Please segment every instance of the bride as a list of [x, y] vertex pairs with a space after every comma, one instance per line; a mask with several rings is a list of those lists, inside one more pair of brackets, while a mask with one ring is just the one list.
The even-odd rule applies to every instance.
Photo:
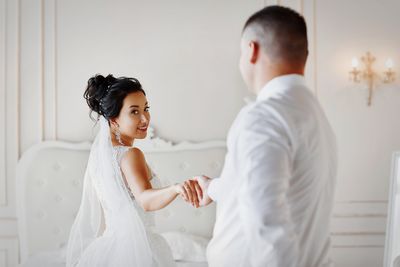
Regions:
[[149, 108], [145, 93], [137, 79], [132, 78], [97, 75], [89, 79], [84, 96], [91, 110], [97, 113], [100, 124], [100, 130], [96, 137], [92, 146], [84, 179], [84, 184], [81, 204], [70, 233], [67, 252], [67, 266], [93, 267], [98, 266], [123, 267], [174, 266], [174, 261], [168, 245], [162, 237], [152, 231], [154, 220], [151, 211], [155, 211], [163, 208], [169, 204], [179, 195], [195, 207], [199, 207], [199, 201], [202, 197], [202, 192], [197, 182], [193, 180], [188, 180], [183, 183], [161, 188], [158, 178], [154, 175], [146, 163], [143, 153], [133, 146], [134, 140], [146, 138], [150, 117]]

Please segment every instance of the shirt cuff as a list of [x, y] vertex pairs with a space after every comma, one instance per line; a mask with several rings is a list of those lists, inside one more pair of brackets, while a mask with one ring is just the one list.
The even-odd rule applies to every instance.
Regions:
[[213, 178], [215, 179], [211, 179], [210, 183], [207, 190], [207, 195], [214, 201], [218, 200], [217, 199], [218, 190], [218, 186], [220, 183], [220, 178]]

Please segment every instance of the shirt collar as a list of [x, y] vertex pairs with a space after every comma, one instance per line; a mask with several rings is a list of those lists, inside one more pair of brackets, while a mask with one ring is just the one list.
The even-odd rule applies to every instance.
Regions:
[[269, 98], [274, 95], [282, 94], [283, 93], [289, 89], [296, 86], [304, 86], [306, 85], [304, 76], [297, 74], [291, 74], [287, 75], [284, 75], [276, 77], [271, 80], [262, 88], [257, 97], [257, 101], [261, 101]]

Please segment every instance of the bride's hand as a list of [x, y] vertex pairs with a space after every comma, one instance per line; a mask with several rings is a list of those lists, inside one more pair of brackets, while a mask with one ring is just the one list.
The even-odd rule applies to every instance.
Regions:
[[201, 199], [202, 195], [202, 191], [197, 181], [193, 180], [187, 180], [182, 183], [176, 184], [175, 187], [176, 192], [187, 202], [197, 208], [199, 207], [199, 194]]

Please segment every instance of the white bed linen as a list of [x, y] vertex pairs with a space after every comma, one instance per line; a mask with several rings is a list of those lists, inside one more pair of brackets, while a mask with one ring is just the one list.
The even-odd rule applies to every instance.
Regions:
[[[61, 251], [48, 251], [46, 252], [42, 252], [31, 256], [25, 264], [21, 265], [21, 267], [65, 267], [65, 258], [63, 258], [63, 252]], [[179, 267], [206, 267], [208, 266], [206, 262], [196, 262], [180, 261], [176, 261], [176, 266]]]
[[[193, 235], [174, 232], [168, 232], [163, 234], [162, 234], [168, 243], [174, 245], [171, 249], [177, 253], [180, 258], [184, 257], [184, 259], [176, 260], [176, 267], [206, 267], [208, 266], [207, 262], [198, 260], [205, 258], [205, 247], [209, 240], [208, 239]], [[47, 251], [33, 254], [21, 267], [65, 267], [66, 263], [66, 248], [63, 247], [57, 250]], [[197, 261], [187, 261], [188, 258]], [[186, 245], [187, 249], [181, 249]]]

